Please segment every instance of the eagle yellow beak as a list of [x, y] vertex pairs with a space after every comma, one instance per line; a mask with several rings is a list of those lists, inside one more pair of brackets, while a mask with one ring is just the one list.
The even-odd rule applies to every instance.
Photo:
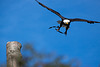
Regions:
[[68, 22], [65, 23], [68, 24]]

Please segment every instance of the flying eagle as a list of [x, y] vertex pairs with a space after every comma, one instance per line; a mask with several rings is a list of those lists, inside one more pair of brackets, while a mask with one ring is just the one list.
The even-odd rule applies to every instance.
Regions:
[[83, 19], [77, 18], [71, 19], [63, 17], [61, 14], [54, 10], [50, 8], [49, 8], [38, 1], [36, 0], [35, 1], [39, 3], [37, 4], [39, 4], [45, 8], [59, 16], [62, 20], [63, 21], [57, 21], [59, 25], [60, 23], [60, 26], [54, 26], [49, 28], [49, 29], [54, 27], [58, 28], [56, 30], [61, 33], [63, 33], [59, 31], [61, 27], [65, 27], [66, 29], [65, 33], [63, 34], [67, 34], [67, 30], [68, 30], [71, 22], [78, 21], [86, 22], [92, 24], [96, 23], [100, 23], [100, 22], [95, 21], [91, 21]]

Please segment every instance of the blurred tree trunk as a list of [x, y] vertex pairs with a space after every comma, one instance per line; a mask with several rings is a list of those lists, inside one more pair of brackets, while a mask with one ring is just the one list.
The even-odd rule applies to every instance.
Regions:
[[7, 62], [7, 67], [22, 67], [21, 63], [22, 59], [22, 56], [20, 51], [21, 47], [21, 44], [20, 43], [16, 41], [11, 41], [13, 42], [7, 42], [6, 48]]

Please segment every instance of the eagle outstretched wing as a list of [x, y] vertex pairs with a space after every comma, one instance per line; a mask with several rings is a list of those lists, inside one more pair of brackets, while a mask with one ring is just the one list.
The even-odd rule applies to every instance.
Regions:
[[76, 18], [74, 19], [70, 19], [71, 22], [78, 21], [88, 22], [88, 23], [92, 24], [96, 23], [100, 23], [100, 22], [94, 21], [85, 20], [85, 19]]
[[41, 3], [39, 1], [35, 0], [36, 1], [42, 6], [47, 9], [59, 16], [61, 19], [65, 19], [66, 18], [61, 15], [61, 14], [54, 10], [50, 8], [49, 8]]

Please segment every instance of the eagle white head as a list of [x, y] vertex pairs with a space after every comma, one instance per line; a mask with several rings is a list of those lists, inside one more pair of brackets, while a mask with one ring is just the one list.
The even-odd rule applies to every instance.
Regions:
[[66, 24], [67, 24], [71, 21], [67, 19], [66, 19], [62, 21]]

